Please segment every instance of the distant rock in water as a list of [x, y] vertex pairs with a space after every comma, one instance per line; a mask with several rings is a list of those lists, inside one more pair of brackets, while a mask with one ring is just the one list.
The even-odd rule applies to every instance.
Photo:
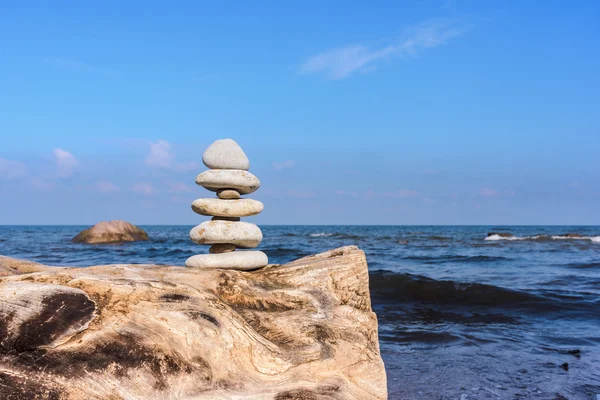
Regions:
[[78, 243], [88, 243], [92, 244], [107, 243], [141, 241], [149, 240], [146, 232], [140, 228], [128, 222], [119, 220], [114, 220], [109, 222], [104, 221], [97, 224], [90, 228], [86, 229], [73, 238], [71, 242]]
[[514, 237], [514, 235], [510, 233], [506, 232], [489, 232], [487, 235], [487, 237], [496, 236], [498, 236], [506, 238]]
[[576, 233], [568, 233], [564, 234], [558, 235], [559, 237], [566, 238], [573, 238], [575, 239], [580, 238], [584, 238], [584, 236]]

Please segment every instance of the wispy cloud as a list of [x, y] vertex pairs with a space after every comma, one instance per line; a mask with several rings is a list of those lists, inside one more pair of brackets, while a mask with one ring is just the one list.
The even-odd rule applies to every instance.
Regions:
[[400, 199], [417, 197], [419, 194], [416, 190], [410, 189], [402, 189], [391, 192], [378, 192], [372, 189], [370, 189], [365, 192], [348, 192], [341, 190], [336, 190], [335, 193], [336, 196], [349, 196], [366, 200], [370, 200], [374, 198], [400, 198]]
[[415, 197], [419, 194], [416, 190], [410, 189], [403, 189], [393, 192], [384, 194], [387, 196], [395, 198], [406, 198]]
[[96, 191], [104, 194], [113, 193], [119, 191], [119, 188], [111, 182], [109, 181], [100, 181], [98, 182], [92, 186], [92, 189]]
[[579, 181], [573, 181], [569, 183], [568, 186], [573, 189], [583, 189], [584, 185]]
[[160, 139], [159, 141], [149, 143], [149, 152], [145, 161], [146, 165], [153, 167], [168, 169], [178, 172], [187, 172], [197, 170], [200, 166], [198, 162], [176, 163], [174, 155], [172, 151], [172, 146], [168, 141]]
[[193, 191], [192, 187], [182, 182], [172, 182], [168, 184], [169, 186], [169, 192], [172, 193], [188, 193]]
[[55, 183], [51, 181], [46, 180], [35, 177], [31, 179], [30, 183], [32, 188], [36, 190], [43, 191], [48, 191], [52, 190], [55, 186]]
[[70, 59], [58, 58], [47, 58], [43, 60], [47, 64], [52, 66], [56, 68], [73, 71], [90, 73], [99, 75], [111, 78], [116, 78], [121, 76], [124, 74], [120, 71], [116, 70], [97, 66], [93, 65]]
[[150, 149], [145, 161], [147, 165], [155, 167], [166, 167], [170, 166], [172, 162], [173, 156], [171, 152], [171, 144], [164, 140], [159, 140], [156, 142], [150, 143]]
[[283, 198], [287, 197], [296, 198], [312, 198], [317, 197], [317, 193], [311, 190], [304, 190], [290, 189], [286, 190], [276, 189], [275, 190], [271, 189], [265, 189], [262, 193], [262, 195], [268, 197]]
[[200, 168], [200, 163], [192, 161], [184, 163], [176, 163], [171, 166], [171, 169], [177, 172], [183, 172], [198, 171]]
[[287, 196], [291, 197], [302, 198], [311, 198], [316, 197], [316, 193], [312, 191], [307, 191], [290, 189], [287, 193]]
[[148, 196], [156, 193], [156, 191], [152, 184], [143, 182], [140, 182], [135, 184], [129, 189], [132, 191], [139, 194]]
[[190, 200], [189, 198], [185, 198], [185, 197], [177, 195], [173, 195], [172, 197], [171, 195], [171, 201], [175, 203], [184, 203], [189, 204]]
[[0, 156], [0, 179], [4, 179], [9, 180], [21, 177], [26, 175], [27, 171], [25, 164], [19, 161], [14, 161], [5, 159]]
[[322, 73], [329, 79], [336, 80], [346, 78], [357, 72], [370, 72], [376, 69], [379, 63], [394, 58], [416, 56], [420, 51], [446, 44], [451, 39], [463, 35], [471, 28], [467, 25], [450, 20], [431, 20], [405, 29], [400, 39], [390, 44], [378, 47], [361, 44], [354, 44], [332, 49], [309, 57], [300, 67], [300, 74]]
[[516, 191], [509, 189], [505, 191], [500, 191], [490, 188], [484, 187], [479, 190], [479, 192], [480, 196], [489, 198], [494, 197], [501, 197], [499, 196], [508, 197], [512, 197], [516, 195]]
[[274, 170], [281, 170], [291, 168], [293, 168], [295, 165], [296, 164], [294, 160], [287, 160], [280, 163], [278, 162], [273, 162], [272, 165]]
[[499, 194], [496, 190], [489, 188], [481, 188], [479, 192], [481, 196], [486, 197], [495, 197], [499, 195]]
[[59, 177], [63, 178], [67, 178], [72, 176], [74, 168], [77, 166], [78, 162], [75, 156], [69, 152], [60, 148], [55, 148], [53, 151], [58, 172]]

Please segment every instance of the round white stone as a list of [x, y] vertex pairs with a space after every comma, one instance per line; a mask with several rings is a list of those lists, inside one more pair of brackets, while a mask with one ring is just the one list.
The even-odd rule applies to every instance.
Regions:
[[231, 170], [215, 169], [213, 170], [208, 170], [201, 173], [196, 177], [196, 183], [211, 191], [217, 192], [222, 189], [232, 189], [237, 191], [242, 194], [248, 194], [257, 190], [260, 186], [260, 182], [258, 178], [251, 173], [243, 170]]
[[227, 217], [245, 217], [259, 214], [264, 208], [263, 203], [257, 200], [249, 199], [228, 200], [203, 198], [193, 201], [192, 206], [193, 211], [201, 215]]
[[208, 168], [215, 169], [227, 169], [248, 170], [250, 166], [249, 160], [244, 152], [238, 144], [233, 139], [223, 139], [216, 141], [207, 148], [202, 157], [203, 162]]
[[240, 199], [240, 193], [234, 190], [230, 189], [222, 189], [217, 192], [217, 194], [218, 198], [223, 199]]
[[247, 270], [251, 270], [261, 268], [268, 264], [268, 258], [265, 253], [258, 251], [237, 251], [233, 252], [216, 254], [207, 254], [195, 255], [187, 259], [185, 265], [188, 267], [207, 268], [212, 269], [219, 268], [224, 269]]
[[191, 240], [199, 244], [211, 244], [227, 243], [232, 244], [239, 248], [253, 248], [259, 245], [262, 240], [262, 233], [259, 227], [254, 224], [245, 222], [222, 221], [218, 220], [213, 221], [211, 220], [202, 223], [191, 230], [190, 235]]

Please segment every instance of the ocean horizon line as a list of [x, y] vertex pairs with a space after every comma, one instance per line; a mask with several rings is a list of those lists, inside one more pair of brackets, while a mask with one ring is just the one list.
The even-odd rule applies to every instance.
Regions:
[[[454, 227], [542, 227], [600, 227], [600, 224], [256, 224], [262, 226], [285, 227], [347, 227], [361, 226], [359, 227]], [[60, 224], [0, 224], [0, 227], [44, 227], [93, 226], [99, 222], [94, 223]], [[164, 224], [142, 223], [138, 223], [137, 226], [194, 226], [198, 224]]]

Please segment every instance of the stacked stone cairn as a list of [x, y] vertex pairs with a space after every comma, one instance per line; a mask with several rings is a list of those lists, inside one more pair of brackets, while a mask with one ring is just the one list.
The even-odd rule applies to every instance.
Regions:
[[268, 259], [265, 253], [258, 251], [237, 251], [237, 249], [247, 249], [257, 247], [262, 239], [262, 231], [254, 224], [240, 221], [240, 217], [258, 215], [265, 208], [260, 201], [240, 197], [256, 191], [260, 185], [259, 179], [248, 171], [250, 164], [246, 154], [236, 142], [230, 139], [216, 140], [203, 154], [203, 163], [210, 169], [196, 176], [196, 183], [210, 191], [216, 192], [218, 198], [204, 198], [193, 201], [192, 206], [193, 211], [203, 216], [212, 216], [211, 220], [202, 223], [191, 230], [190, 235], [191, 240], [199, 244], [211, 245], [208, 254], [195, 255], [187, 259], [186, 266], [190, 267], [250, 270], [261, 268], [268, 264]]

